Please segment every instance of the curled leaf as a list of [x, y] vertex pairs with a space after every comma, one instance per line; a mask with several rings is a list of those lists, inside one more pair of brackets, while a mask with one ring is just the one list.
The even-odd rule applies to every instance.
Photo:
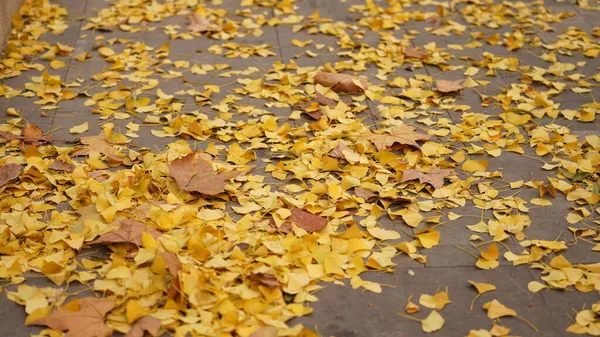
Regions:
[[363, 76], [355, 77], [347, 74], [333, 73], [318, 71], [314, 77], [314, 83], [324, 85], [322, 86], [329, 87], [336, 92], [349, 93], [360, 93], [365, 91], [369, 84], [367, 78]]

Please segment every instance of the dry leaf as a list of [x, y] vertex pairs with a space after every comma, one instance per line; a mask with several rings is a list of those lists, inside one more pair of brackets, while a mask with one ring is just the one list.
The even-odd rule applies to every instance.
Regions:
[[8, 140], [19, 140], [26, 144], [39, 145], [49, 143], [55, 139], [50, 135], [45, 135], [42, 129], [38, 126], [33, 124], [28, 123], [24, 125], [20, 135], [15, 135], [11, 133], [3, 131], [0, 131], [0, 136]]
[[439, 92], [445, 93], [449, 93], [459, 91], [465, 88], [462, 84], [463, 80], [450, 81], [446, 80], [438, 80], [437, 83], [435, 90]]
[[320, 84], [326, 87], [329, 87], [333, 90], [337, 92], [348, 93], [359, 93], [364, 92], [367, 88], [369, 84], [367, 78], [363, 76], [355, 77], [347, 74], [333, 73], [318, 71], [314, 77], [314, 81], [316, 84]]
[[65, 161], [61, 158], [57, 158], [49, 167], [50, 169], [58, 171], [71, 172], [74, 170], [75, 166], [71, 163]]
[[62, 308], [58, 308], [45, 317], [31, 322], [26, 325], [45, 325], [55, 330], [68, 332], [63, 337], [106, 337], [112, 335], [112, 330], [109, 326], [105, 324], [105, 315], [115, 307], [115, 301], [107, 299], [99, 299], [91, 297], [84, 298], [72, 301]]
[[258, 329], [253, 332], [248, 336], [250, 337], [277, 337], [278, 333], [278, 329], [272, 326], [265, 326], [263, 327]]
[[151, 337], [157, 337], [161, 326], [161, 321], [151, 316], [144, 316], [137, 320], [132, 326], [129, 332], [124, 337], [144, 337], [146, 331]]
[[402, 178], [400, 182], [402, 182], [415, 179], [419, 179], [420, 182], [424, 184], [427, 183], [431, 184], [435, 189], [441, 188], [444, 183], [444, 178], [456, 174], [453, 169], [441, 169], [436, 167], [425, 173], [417, 170], [411, 169], [406, 170], [402, 172]]
[[225, 187], [231, 178], [238, 176], [239, 172], [214, 173], [211, 163], [202, 158], [196, 156], [196, 152], [192, 152], [184, 157], [173, 161], [169, 165], [169, 170], [171, 175], [175, 180], [180, 188], [185, 191], [193, 191], [202, 193], [208, 195], [215, 195], [225, 191]]
[[327, 219], [321, 217], [310, 213], [302, 209], [296, 207], [291, 210], [290, 220], [299, 227], [309, 232], [314, 232], [319, 231], [325, 228], [328, 222]]
[[95, 240], [88, 243], [91, 244], [102, 244], [125, 243], [132, 243], [141, 246], [142, 244], [142, 235], [145, 231], [150, 234], [155, 238], [158, 238], [161, 234], [160, 232], [140, 222], [128, 219], [122, 219], [111, 224], [112, 226], [116, 225], [120, 226], [118, 230], [113, 232], [105, 233]]
[[257, 282], [258, 282], [268, 287], [272, 288], [276, 288], [281, 286], [280, 282], [277, 279], [274, 275], [261, 273], [256, 274], [252, 273], [247, 277], [252, 281]]
[[8, 163], [10, 164], [5, 164], [0, 167], [0, 187], [4, 186], [5, 185], [12, 180], [16, 179], [20, 174], [22, 169], [20, 165], [12, 163]]
[[386, 134], [371, 134], [366, 137], [380, 150], [389, 150], [394, 144], [411, 145], [409, 146], [419, 147], [417, 141], [422, 140], [427, 140], [431, 137], [428, 135], [415, 132], [415, 128], [410, 126], [402, 125], [396, 127], [392, 129]]
[[187, 27], [190, 32], [198, 33], [210, 31], [218, 31], [219, 29], [213, 25], [211, 23], [207, 18], [196, 13], [191, 13], [186, 16], [190, 20], [190, 24]]

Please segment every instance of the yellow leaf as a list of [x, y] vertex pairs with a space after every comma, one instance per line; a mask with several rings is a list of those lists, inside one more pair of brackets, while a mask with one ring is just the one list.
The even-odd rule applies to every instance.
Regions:
[[489, 164], [487, 160], [467, 160], [463, 163], [462, 168], [463, 170], [469, 172], [485, 172], [487, 169]]
[[84, 123], [70, 128], [69, 130], [71, 134], [80, 134], [87, 131], [89, 126], [88, 122], [84, 122]]
[[436, 311], [434, 309], [425, 319], [421, 321], [422, 329], [423, 331], [428, 333], [440, 330], [443, 326], [445, 322], [444, 318]]

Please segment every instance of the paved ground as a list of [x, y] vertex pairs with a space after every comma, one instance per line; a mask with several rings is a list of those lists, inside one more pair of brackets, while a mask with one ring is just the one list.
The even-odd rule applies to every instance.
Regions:
[[[466, 227], [477, 223], [481, 210], [470, 202], [451, 211], [465, 216], [435, 228], [441, 233], [440, 243], [432, 248], [419, 250], [428, 258], [423, 264], [402, 254], [394, 258], [394, 273], [375, 272], [364, 274], [363, 278], [384, 285], [381, 294], [325, 283], [325, 288], [317, 293], [318, 301], [309, 305], [315, 310], [308, 316], [294, 319], [289, 325], [301, 323], [324, 336], [348, 337], [359, 336], [425, 336], [419, 323], [400, 317], [410, 295], [416, 304], [420, 294], [430, 294], [448, 288], [451, 304], [439, 312], [445, 317], [445, 326], [437, 334], [441, 336], [467, 336], [470, 330], [490, 329], [492, 322], [481, 308], [482, 303], [496, 299], [528, 320], [540, 330], [537, 334], [526, 323], [514, 318], [502, 318], [498, 323], [511, 329], [510, 336], [570, 336], [566, 331], [577, 311], [600, 300], [598, 284], [591, 292], [553, 289], [534, 293], [527, 289], [530, 281], [540, 281], [540, 269], [527, 264], [517, 266], [500, 256], [500, 267], [489, 270], [477, 268], [473, 257], [458, 248], [472, 249], [470, 237], [476, 233]], [[431, 76], [434, 81], [464, 79], [467, 67], [488, 55], [516, 57], [520, 66], [535, 66], [547, 69], [553, 64], [540, 59], [540, 55], [551, 52], [543, 46], [554, 42], [572, 25], [588, 33], [592, 41], [598, 41], [598, 23], [600, 12], [589, 10], [568, 1], [523, 1], [522, 6], [538, 12], [574, 13], [556, 23], [548, 23], [555, 31], [544, 31], [537, 17], [529, 23], [523, 20], [529, 38], [540, 38], [514, 51], [507, 50], [507, 46], [491, 44], [475, 37], [481, 32], [486, 38], [514, 31], [515, 21], [506, 15], [508, 22], [500, 27], [485, 27], [486, 23], [498, 21], [500, 17], [490, 18], [480, 26], [466, 22], [469, 16], [459, 11], [474, 4], [481, 7], [493, 1], [457, 2], [452, 11], [446, 1], [387, 1], [405, 4], [406, 8], [396, 13], [396, 30], [379, 30], [373, 28], [393, 21], [386, 14], [373, 12], [370, 18], [381, 16], [383, 21], [372, 23], [365, 22], [365, 9], [349, 11], [350, 5], [365, 4], [359, 1], [301, 0], [293, 2], [296, 16], [308, 16], [319, 10], [320, 17], [354, 26], [346, 30], [353, 41], [375, 48], [383, 41], [383, 31], [418, 48], [434, 42], [453, 56], [445, 64], [462, 67], [443, 71], [432, 62], [418, 69], [408, 65], [395, 68], [384, 80], [378, 73], [382, 68], [369, 60], [364, 68], [360, 66], [355, 69], [374, 83], [381, 86], [397, 77]], [[224, 41], [199, 36], [191, 40], [171, 39], [169, 58], [197, 64], [229, 64], [233, 71], [257, 67], [257, 77], [278, 63], [320, 67], [329, 62], [353, 59], [338, 54], [340, 37], [326, 32], [325, 22], [305, 20], [293, 24], [263, 25], [260, 34]], [[157, 27], [155, 31], [125, 32], [118, 28], [82, 30], [88, 23], [87, 19], [109, 5], [102, 0], [64, 0], [59, 3], [68, 10], [68, 29], [61, 35], [46, 34], [40, 39], [75, 47], [71, 55], [63, 58], [65, 68], [50, 71], [66, 82], [81, 80], [82, 86], [90, 96], [108, 89], [97, 87], [91, 77], [108, 69], [111, 65], [97, 55], [96, 48], [111, 39], [133, 39], [155, 48], [164, 45], [170, 38], [161, 29], [167, 25], [179, 25], [178, 32], [185, 32], [187, 23], [183, 15], [175, 15], [147, 25]], [[562, 253], [573, 265], [599, 263], [600, 252], [591, 250], [598, 235], [597, 204], [585, 205], [593, 213], [586, 224], [595, 234], [575, 244], [569, 225], [565, 217], [574, 205], [560, 192], [549, 207], [531, 207], [528, 213], [532, 225], [526, 230], [527, 238], [545, 240], [559, 239], [569, 244], [569, 248]], [[82, 136], [97, 135], [105, 121], [84, 103], [90, 98], [80, 95], [74, 99], [60, 102], [57, 109], [42, 110], [35, 97], [0, 98], [0, 111], [6, 119], [14, 117], [5, 115], [8, 108], [16, 108], [31, 123], [36, 124], [60, 141], [77, 138], [68, 130], [87, 121], [90, 129]], [[215, 104], [230, 95], [239, 96], [241, 105], [267, 110], [276, 116], [288, 118], [294, 109], [284, 105], [274, 105], [259, 95], [243, 95], [235, 81], [251, 75], [222, 77], [213, 72], [203, 75], [185, 72], [186, 83], [178, 76], [172, 79], [161, 78], [158, 87], [168, 94], [190, 89], [204, 90], [203, 85], [219, 85], [222, 92], [213, 94], [210, 101]], [[543, 169], [535, 150], [524, 145], [526, 156], [505, 151], [499, 157], [485, 156], [489, 163], [488, 171], [502, 171], [504, 182], [544, 180], [557, 174]], [[480, 95], [497, 95], [512, 84], [523, 84], [524, 72], [498, 71], [497, 77], [484, 77], [481, 69], [475, 79], [491, 81], [485, 88], [464, 89], [453, 104], [469, 105], [468, 111], [497, 117], [504, 110], [497, 104], [483, 106]], [[568, 90], [554, 97], [563, 110], [576, 110], [599, 95], [598, 82], [590, 77], [599, 73], [597, 58], [588, 58], [578, 49], [572, 56], [556, 51], [557, 62], [570, 63], [585, 61], [577, 70], [589, 84], [590, 92], [578, 93]], [[37, 333], [39, 329], [22, 326], [26, 316], [22, 308], [7, 299], [4, 293], [0, 297], [0, 335], [19, 337]], [[240, 10], [238, 20], [251, 8], [253, 15], [262, 14], [265, 20], [276, 18], [294, 20], [284, 5], [273, 8], [272, 3], [287, 4], [291, 1], [255, 1], [266, 6], [241, 7], [238, 0], [222, 0], [209, 5], [214, 8], [224, 8], [230, 16]], [[274, 56], [226, 57], [208, 52], [210, 46], [227, 42], [272, 46]], [[590, 122], [544, 117], [533, 121], [535, 125], [555, 124], [568, 126], [577, 137], [600, 135], [600, 120]], [[161, 150], [176, 139], [155, 137], [150, 131], [162, 129], [155, 125], [143, 125], [134, 141], [141, 146]], [[374, 131], [386, 124], [380, 116], [386, 104], [376, 99], [365, 101], [367, 110], [360, 115]], [[467, 280], [495, 284], [497, 291], [482, 295], [471, 312], [468, 306], [476, 293]], [[433, 123], [445, 118], [455, 125], [461, 124], [461, 111], [441, 106], [435, 110], [441, 115], [432, 115]], [[223, 114], [194, 103], [194, 97], [188, 95], [183, 102], [183, 111], [201, 110], [209, 119]], [[2, 84], [21, 89], [31, 76], [39, 76], [37, 72], [24, 72], [22, 76], [3, 79]], [[383, 227], [414, 234], [414, 229], [384, 216], [379, 220]], [[428, 17], [441, 14], [438, 8], [444, 8], [444, 19], [400, 20], [401, 15], [422, 11]], [[502, 254], [506, 248], [518, 254], [525, 249], [514, 235], [503, 241]], [[465, 27], [459, 36], [450, 28], [448, 36], [431, 34], [430, 30], [452, 26]], [[538, 197], [537, 188], [518, 191], [518, 196], [526, 200]], [[82, 64], [74, 57], [86, 52], [93, 54], [92, 59]], [[130, 119], [113, 119], [123, 134]], [[288, 120], [294, 126], [315, 122], [305, 116], [298, 120]], [[248, 114], [232, 111], [234, 121], [248, 119]], [[306, 47], [298, 47], [293, 40], [314, 40]], [[465, 148], [477, 144], [467, 138], [462, 141]], [[50, 285], [41, 279], [29, 278], [28, 282]], [[270, 156], [267, 150], [256, 152], [265, 159]], [[514, 194], [515, 190], [503, 189], [504, 196]], [[388, 8], [384, 1], [367, 1]], [[486, 11], [474, 14], [475, 19], [482, 19]], [[123, 46], [115, 40], [114, 49], [118, 52]], [[430, 311], [421, 306], [420, 318]], [[385, 89], [398, 94], [400, 90], [389, 86]], [[523, 126], [521, 135], [532, 137]], [[553, 76], [551, 80], [566, 81], [561, 76]], [[362, 64], [359, 56], [350, 65]], [[345, 50], [359, 53], [361, 47]], [[482, 42], [480, 46], [468, 45], [475, 41]], [[178, 71], [165, 66], [165, 71]], [[537, 88], [542, 86], [539, 82], [532, 85]], [[307, 28], [297, 31], [305, 23]], [[543, 262], [550, 262], [551, 254]]]

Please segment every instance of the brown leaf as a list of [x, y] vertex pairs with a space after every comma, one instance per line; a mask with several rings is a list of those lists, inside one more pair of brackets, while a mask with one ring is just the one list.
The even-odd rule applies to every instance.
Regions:
[[72, 163], [69, 163], [60, 158], [58, 158], [48, 167], [51, 169], [57, 171], [73, 172], [73, 171], [75, 167]]
[[80, 142], [85, 145], [88, 145], [87, 148], [82, 149], [77, 151], [72, 154], [76, 156], [82, 155], [86, 155], [92, 150], [98, 151], [103, 154], [109, 155], [115, 153], [116, 149], [107, 141], [105, 135], [101, 133], [101, 134], [94, 136], [88, 136], [80, 138]]
[[161, 321], [155, 317], [149, 316], [144, 316], [137, 320], [132, 326], [129, 332], [124, 337], [144, 337], [144, 333], [146, 332], [153, 337], [157, 337], [161, 326]]
[[463, 89], [464, 88], [463, 84], [462, 86], [463, 80], [450, 81], [446, 80], [438, 80], [437, 83], [435, 90], [439, 92], [447, 93], [459, 91]]
[[404, 50], [404, 54], [407, 58], [411, 58], [422, 59], [424, 58], [426, 54], [418, 49], [413, 47], [406, 47]]
[[342, 143], [338, 143], [335, 148], [331, 150], [328, 154], [328, 156], [339, 159], [343, 159], [345, 158], [343, 152], [344, 150], [348, 151], [355, 152], [347, 146]]
[[350, 93], [362, 93], [367, 88], [369, 84], [367, 78], [363, 76], [355, 77], [347, 74], [339, 73], [333, 73], [318, 71], [314, 77], [314, 82], [322, 85], [328, 87], [337, 92]]
[[27, 123], [21, 131], [21, 135], [15, 135], [11, 133], [3, 131], [0, 131], [0, 136], [8, 140], [19, 140], [26, 144], [39, 145], [52, 142], [54, 138], [50, 135], [44, 136], [43, 130], [38, 126], [33, 124]]
[[[69, 309], [58, 308], [45, 317], [25, 324], [28, 325], [45, 325], [55, 330], [64, 331], [69, 331], [62, 337], [106, 337], [112, 335], [112, 330], [109, 326], [105, 324], [105, 315], [115, 307], [115, 301], [107, 299], [99, 299], [91, 297], [84, 298], [72, 301], [67, 305]], [[76, 311], [70, 310], [74, 308], [79, 308]]]
[[379, 150], [387, 150], [391, 147], [396, 143], [400, 144], [409, 145], [416, 147], [420, 145], [415, 141], [422, 140], [427, 140], [431, 137], [428, 135], [415, 132], [415, 128], [411, 126], [402, 125], [393, 128], [388, 134], [372, 134], [367, 137]]
[[274, 275], [261, 273], [256, 274], [252, 273], [247, 277], [252, 281], [257, 282], [258, 282], [268, 287], [272, 288], [276, 288], [281, 286], [280, 282], [277, 279]]
[[363, 188], [361, 187], [357, 187], [353, 190], [356, 196], [364, 198], [367, 202], [371, 202], [376, 200], [379, 198], [379, 194]]
[[321, 105], [328, 105], [329, 107], [333, 107], [337, 106], [338, 102], [321, 94], [318, 92], [316, 92], [316, 101]]
[[181, 269], [181, 263], [178, 258], [176, 254], [166, 251], [161, 254], [165, 262], [168, 271], [172, 278], [172, 285], [167, 296], [172, 299], [174, 299], [179, 291], [179, 272]]
[[33, 124], [29, 123], [25, 124], [22, 130], [22, 135], [23, 137], [32, 138], [37, 138], [42, 137], [44, 133], [42, 129], [38, 126]]
[[213, 31], [217, 31], [220, 29], [212, 24], [207, 18], [196, 13], [191, 13], [187, 15], [188, 20], [190, 20], [190, 23], [187, 27], [190, 32], [198, 33], [202, 32]]
[[128, 219], [124, 219], [111, 223], [111, 225], [119, 225], [120, 227], [117, 231], [106, 233], [102, 235], [97, 239], [88, 243], [93, 244], [101, 244], [124, 243], [132, 243], [139, 246], [142, 245], [142, 233], [147, 232], [156, 238], [160, 236], [160, 232], [140, 222]]
[[300, 208], [294, 207], [291, 212], [290, 220], [299, 227], [309, 232], [319, 231], [326, 227], [328, 220], [319, 216], [310, 213]]
[[168, 166], [171, 175], [175, 180], [181, 189], [187, 191], [194, 191], [209, 195], [215, 195], [225, 191], [225, 187], [231, 178], [236, 177], [240, 173], [232, 171], [223, 173], [214, 173], [211, 163], [201, 158], [196, 157], [196, 153], [192, 152], [185, 157], [175, 160]]
[[415, 179], [419, 179], [420, 183], [428, 183], [436, 189], [441, 188], [444, 183], [444, 177], [449, 176], [456, 174], [453, 169], [441, 169], [437, 167], [426, 173], [417, 170], [411, 169], [406, 170], [401, 173], [403, 173], [402, 178], [400, 182], [403, 182]]
[[0, 187], [4, 186], [6, 184], [10, 181], [17, 178], [22, 170], [21, 165], [16, 164], [12, 163], [8, 163], [10, 164], [5, 164], [0, 167]]

